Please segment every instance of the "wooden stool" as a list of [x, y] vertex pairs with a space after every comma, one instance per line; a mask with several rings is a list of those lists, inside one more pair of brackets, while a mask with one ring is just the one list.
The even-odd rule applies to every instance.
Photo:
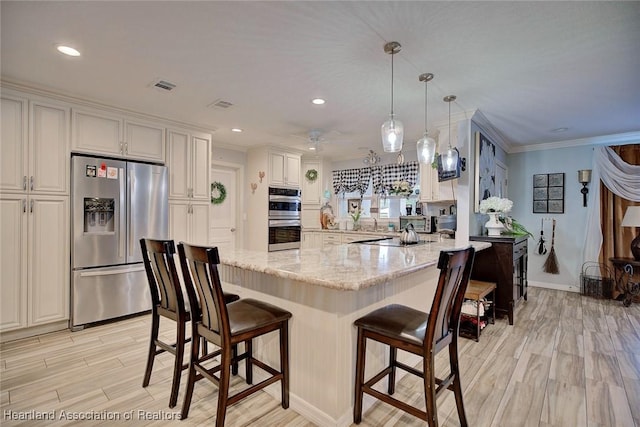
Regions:
[[464, 295], [465, 299], [468, 299], [476, 301], [477, 311], [476, 315], [477, 327], [476, 335], [474, 336], [462, 333], [459, 335], [474, 339], [478, 343], [481, 332], [480, 321], [480, 306], [481, 300], [491, 293], [494, 306], [492, 308], [491, 324], [495, 324], [495, 292], [497, 285], [493, 282], [485, 282], [471, 279]]

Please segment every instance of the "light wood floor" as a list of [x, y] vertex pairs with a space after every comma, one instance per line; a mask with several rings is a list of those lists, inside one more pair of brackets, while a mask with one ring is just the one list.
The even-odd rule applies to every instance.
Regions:
[[[529, 300], [518, 307], [515, 326], [509, 326], [506, 319], [499, 319], [485, 330], [479, 343], [463, 338], [460, 354], [466, 413], [471, 426], [640, 426], [640, 304], [626, 308], [619, 302], [598, 300], [571, 293], [532, 288], [529, 292]], [[150, 384], [146, 389], [141, 387], [149, 335], [149, 315], [72, 333], [65, 331], [2, 344], [0, 361], [2, 425], [155, 425], [178, 424], [173, 418], [179, 414], [186, 379], [184, 375], [178, 406], [172, 410], [167, 407], [173, 358], [167, 354], [158, 356]], [[290, 409], [282, 410], [279, 402], [263, 391], [228, 409], [227, 426], [309, 426], [314, 425]], [[200, 381], [196, 386], [189, 418], [178, 425], [210, 425], [214, 420], [217, 391], [208, 381]], [[363, 426], [417, 426], [425, 423], [378, 402], [363, 417]], [[408, 375], [400, 381], [395, 394], [415, 403], [422, 399], [419, 380]], [[442, 426], [459, 426], [452, 396], [447, 392], [439, 401], [439, 418]], [[9, 415], [33, 415], [55, 411], [55, 421], [9, 421]], [[61, 420], [64, 412], [70, 415], [120, 416], [120, 421]], [[173, 334], [169, 324], [162, 326], [167, 339]], [[444, 367], [447, 361], [443, 354], [437, 360]], [[132, 421], [123, 421], [131, 413]]]

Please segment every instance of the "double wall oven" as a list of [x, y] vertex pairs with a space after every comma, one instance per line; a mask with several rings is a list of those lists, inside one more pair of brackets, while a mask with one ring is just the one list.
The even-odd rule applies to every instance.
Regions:
[[299, 249], [301, 245], [301, 189], [269, 187], [269, 205], [268, 216], [269, 238], [268, 251], [274, 251], [292, 249]]

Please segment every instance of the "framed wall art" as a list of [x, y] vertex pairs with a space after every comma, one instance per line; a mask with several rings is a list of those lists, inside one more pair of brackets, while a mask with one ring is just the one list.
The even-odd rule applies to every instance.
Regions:
[[539, 174], [533, 175], [533, 213], [564, 213], [564, 173], [553, 173], [549, 174]]
[[475, 139], [475, 212], [479, 212], [479, 205], [482, 200], [492, 196], [497, 196], [496, 189], [496, 147], [494, 143], [490, 141], [487, 137], [480, 132], [475, 132]]

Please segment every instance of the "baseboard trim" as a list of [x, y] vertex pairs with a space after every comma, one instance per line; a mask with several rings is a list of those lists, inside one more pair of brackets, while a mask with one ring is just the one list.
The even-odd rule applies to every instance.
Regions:
[[0, 333], [0, 343], [2, 343], [36, 336], [52, 332], [68, 329], [69, 327], [69, 320], [63, 320], [57, 322], [20, 329], [3, 332]]
[[527, 284], [531, 287], [535, 287], [555, 290], [571, 292], [580, 293], [580, 287], [575, 285], [563, 284], [559, 284], [533, 281], [529, 280]]

